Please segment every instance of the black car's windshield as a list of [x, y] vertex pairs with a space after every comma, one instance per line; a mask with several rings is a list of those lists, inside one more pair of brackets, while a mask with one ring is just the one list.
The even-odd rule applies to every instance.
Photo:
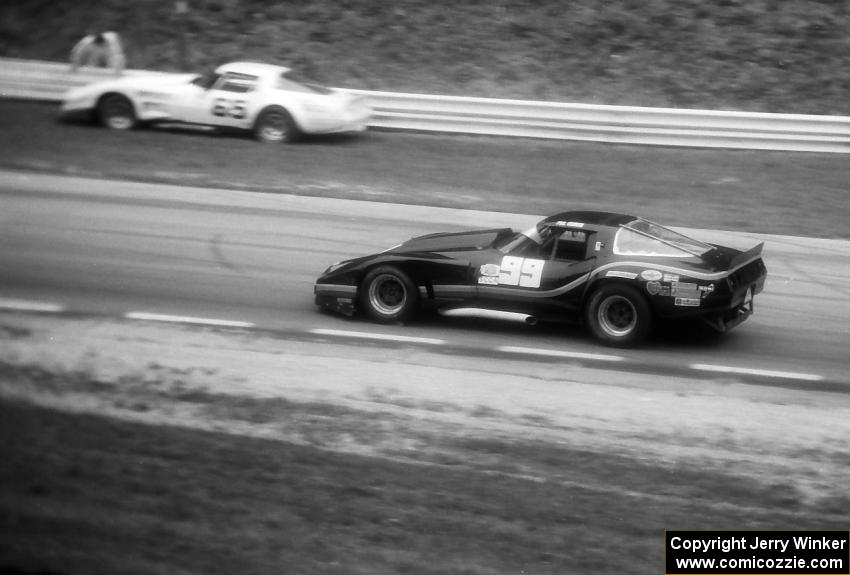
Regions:
[[507, 254], [525, 250], [530, 246], [537, 248], [544, 243], [551, 233], [551, 228], [545, 227], [540, 231], [536, 225], [524, 231], [510, 236], [500, 245], [495, 246], [501, 253]]

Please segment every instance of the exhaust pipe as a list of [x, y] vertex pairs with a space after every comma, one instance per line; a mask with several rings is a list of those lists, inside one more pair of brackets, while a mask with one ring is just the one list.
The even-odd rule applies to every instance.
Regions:
[[537, 317], [524, 313], [503, 311], [480, 308], [454, 308], [456, 309], [441, 310], [440, 314], [447, 317], [466, 317], [512, 321], [525, 323], [528, 325], [536, 325], [538, 321]]

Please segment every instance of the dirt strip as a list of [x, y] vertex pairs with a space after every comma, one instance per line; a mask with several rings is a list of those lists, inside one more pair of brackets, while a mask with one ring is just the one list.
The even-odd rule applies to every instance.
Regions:
[[[546, 445], [651, 461], [662, 469], [720, 470], [756, 481], [786, 485], [803, 508], [846, 497], [850, 453], [844, 440], [850, 433], [850, 401], [845, 395], [805, 392], [739, 384], [733, 380], [699, 381], [587, 369], [570, 364], [478, 359], [443, 355], [412, 347], [390, 348], [296, 342], [261, 334], [97, 319], [71, 319], [9, 313], [0, 316], [0, 391], [5, 396], [73, 412], [92, 412], [159, 425], [176, 425], [277, 439], [318, 448], [427, 464], [455, 464], [544, 480], [595, 483], [522, 453], [526, 445]], [[633, 485], [626, 479], [599, 487], [664, 495], [662, 486]], [[478, 449], [488, 442], [498, 449]]]

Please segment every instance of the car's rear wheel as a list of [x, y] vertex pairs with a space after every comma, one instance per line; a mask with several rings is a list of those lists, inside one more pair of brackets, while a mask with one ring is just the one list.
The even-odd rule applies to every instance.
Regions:
[[592, 294], [585, 309], [585, 319], [588, 327], [593, 335], [604, 344], [617, 347], [633, 347], [647, 338], [652, 328], [652, 314], [648, 302], [635, 288], [620, 283], [601, 287]]
[[360, 288], [360, 302], [362, 308], [370, 318], [383, 323], [403, 322], [412, 318], [419, 309], [419, 295], [416, 286], [407, 274], [393, 266], [382, 266], [372, 270], [365, 276]]
[[292, 117], [287, 110], [280, 107], [272, 107], [261, 112], [255, 123], [254, 132], [256, 138], [261, 141], [267, 143], [279, 143], [284, 142], [288, 143], [296, 141], [300, 136], [300, 132]]
[[97, 110], [98, 118], [101, 124], [108, 128], [118, 130], [128, 130], [134, 128], [137, 124], [137, 120], [134, 107], [132, 103], [127, 97], [117, 94], [111, 94], [102, 98], [98, 104]]

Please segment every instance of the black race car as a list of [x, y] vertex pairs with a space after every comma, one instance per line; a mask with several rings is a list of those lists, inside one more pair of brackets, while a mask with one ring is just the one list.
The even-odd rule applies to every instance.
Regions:
[[405, 322], [422, 309], [476, 308], [506, 314], [523, 314], [528, 321], [583, 321], [595, 337], [605, 344], [625, 347], [639, 344], [650, 332], [655, 318], [698, 317], [722, 333], [753, 314], [753, 297], [763, 290], [767, 272], [761, 256], [763, 244], [746, 251], [704, 243], [642, 218], [620, 214], [590, 211], [571, 211], [549, 216], [528, 230], [494, 229], [454, 233], [438, 233], [417, 237], [381, 253], [339, 262], [329, 267], [314, 284], [316, 305], [351, 316], [359, 311], [380, 322]]

